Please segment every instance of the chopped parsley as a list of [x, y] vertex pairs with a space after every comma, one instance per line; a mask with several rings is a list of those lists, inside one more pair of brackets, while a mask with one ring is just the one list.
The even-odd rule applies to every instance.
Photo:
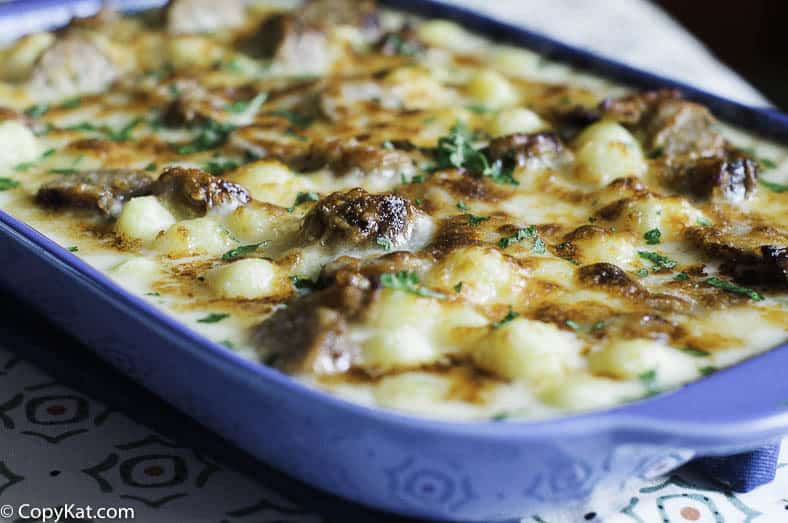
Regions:
[[390, 141], [387, 140], [382, 143], [382, 147], [387, 150], [393, 150], [396, 148], [395, 147], [391, 141]]
[[707, 352], [700, 349], [693, 348], [689, 347], [684, 347], [677, 349], [688, 355], [695, 357], [708, 357], [710, 354]]
[[492, 416], [490, 419], [491, 421], [498, 422], [504, 421], [509, 418], [509, 414], [505, 413], [506, 412], [502, 412]]
[[649, 152], [647, 156], [650, 159], [656, 159], [660, 157], [664, 154], [664, 148], [660, 147], [658, 147]]
[[314, 119], [310, 117], [297, 112], [283, 109], [278, 109], [270, 112], [267, 114], [274, 116], [279, 116], [287, 119], [291, 124], [301, 128], [305, 128], [310, 126]]
[[696, 219], [696, 223], [698, 226], [705, 227], [709, 227], [713, 225], [711, 221], [704, 217], [703, 217]]
[[606, 324], [604, 320], [599, 320], [592, 325], [591, 330], [592, 331], [597, 331], [605, 328]]
[[78, 169], [72, 168], [54, 168], [49, 170], [49, 173], [55, 174], [68, 175], [72, 175], [77, 174], [80, 172]]
[[390, 239], [383, 236], [381, 236], [376, 238], [376, 244], [381, 247], [385, 251], [391, 251], [393, 247], [392, 241]]
[[456, 284], [455, 284], [453, 288], [455, 292], [460, 293], [462, 289], [463, 285], [463, 282], [461, 281]]
[[511, 306], [510, 306], [508, 311], [506, 315], [500, 320], [493, 322], [491, 325], [493, 329], [498, 329], [517, 318], [520, 314], [514, 311]]
[[56, 150], [55, 148], [51, 148], [47, 150], [41, 155], [41, 159], [44, 159], [49, 157], [55, 154]]
[[144, 169], [147, 171], [152, 172], [150, 171], [155, 171], [157, 167], [157, 164], [154, 162], [152, 162], [147, 165], [146, 165]]
[[[538, 237], [536, 229], [534, 226], [529, 226], [519, 229], [514, 235], [507, 237], [501, 238], [498, 243], [499, 247], [505, 249], [516, 243], [520, 242], [526, 239], [534, 239], [534, 250], [537, 251], [537, 241], [541, 241]], [[542, 241], [540, 248], [544, 253], [544, 244]]]
[[70, 246], [66, 248], [70, 252], [78, 252], [79, 250], [80, 249], [76, 246]]
[[401, 182], [403, 185], [408, 184], [419, 184], [423, 183], [427, 178], [423, 175], [414, 175], [409, 181], [405, 175], [401, 173], [400, 176]]
[[763, 301], [764, 297], [760, 293], [748, 288], [739, 286], [731, 282], [715, 277], [707, 278], [704, 283], [731, 293], [742, 295], [746, 296], [755, 301]]
[[33, 118], [38, 118], [42, 116], [48, 112], [49, 108], [49, 104], [36, 104], [25, 109], [24, 112], [27, 115]]
[[477, 114], [484, 114], [488, 113], [493, 112], [493, 110], [483, 105], [479, 104], [472, 104], [466, 107], [469, 111], [470, 111]]
[[75, 97], [64, 101], [58, 106], [62, 109], [71, 109], [79, 107], [81, 105], [82, 101], [80, 97]]
[[142, 117], [136, 117], [130, 121], [123, 127], [116, 131], [107, 127], [102, 127], [101, 129], [107, 136], [110, 140], [118, 142], [130, 140], [133, 129], [146, 120]]
[[455, 168], [467, 170], [474, 176], [489, 177], [494, 183], [513, 185], [519, 185], [518, 181], [513, 177], [513, 168], [504, 167], [503, 162], [498, 160], [491, 164], [483, 152], [475, 148], [472, 143], [473, 138], [466, 126], [459, 122], [451, 130], [449, 135], [440, 138], [435, 152], [437, 161], [437, 168]]
[[425, 201], [421, 198], [417, 198], [414, 203], [418, 206], [421, 206], [424, 202]]
[[465, 215], [468, 219], [468, 225], [473, 226], [477, 226], [485, 221], [489, 220], [491, 218], [488, 216], [478, 216], [471, 214], [467, 214]]
[[286, 210], [290, 213], [292, 213], [296, 207], [306, 202], [315, 201], [319, 201], [319, 194], [315, 192], [299, 192], [297, 195], [293, 205]]
[[660, 243], [661, 239], [661, 231], [655, 228], [648, 231], [644, 234], [644, 238], [647, 244], [651, 245], [655, 245]]
[[239, 246], [226, 252], [222, 255], [221, 259], [225, 261], [235, 260], [235, 259], [243, 257], [252, 253], [256, 251], [258, 247], [263, 243], [259, 243]]
[[233, 102], [225, 107], [225, 111], [236, 114], [245, 113], [251, 109], [255, 111], [259, 110], [260, 106], [268, 99], [268, 92], [261, 92], [249, 100]]
[[222, 159], [216, 159], [205, 164], [204, 169], [211, 174], [216, 175], [221, 175], [226, 172], [231, 171], [239, 167], [240, 164], [236, 160]]
[[226, 313], [212, 313], [197, 320], [197, 322], [202, 323], [216, 323], [223, 320], [230, 315]]
[[681, 272], [676, 275], [672, 278], [676, 281], [688, 281], [690, 278], [688, 274], [684, 272]]
[[776, 182], [772, 182], [759, 177], [758, 179], [761, 184], [768, 189], [774, 192], [778, 193], [782, 193], [788, 191], [788, 185], [782, 184]]
[[144, 294], [147, 296], [156, 297], [157, 297], [161, 296], [159, 292], [148, 292]]
[[714, 366], [706, 366], [701, 368], [700, 367], [699, 371], [702, 376], [707, 376], [716, 372], [720, 369]]
[[417, 273], [409, 271], [401, 271], [397, 273], [385, 273], [380, 276], [380, 282], [384, 287], [411, 293], [419, 296], [440, 299], [445, 299], [447, 295], [427, 288], [420, 284], [420, 279]]
[[646, 389], [648, 395], [653, 395], [659, 392], [656, 384], [657, 378], [657, 374], [656, 370], [652, 369], [643, 373], [638, 376], [638, 379], [641, 383]]
[[80, 123], [68, 126], [62, 128], [63, 130], [74, 131], [91, 131], [93, 132], [101, 130], [96, 126], [89, 122], [80, 122]]
[[290, 279], [292, 284], [296, 289], [303, 290], [307, 290], [314, 289], [317, 283], [310, 279], [296, 276], [291, 276]]
[[566, 326], [567, 326], [573, 330], [577, 331], [581, 328], [580, 324], [570, 319], [569, 319], [564, 322]]
[[654, 252], [646, 251], [638, 251], [638, 255], [642, 258], [651, 261], [654, 265], [651, 270], [672, 269], [677, 266], [677, 262], [667, 257]]
[[644, 268], [640, 268], [636, 273], [637, 276], [643, 278], [648, 276], [650, 274], [649, 273], [648, 269]]
[[460, 210], [465, 211], [469, 210], [469, 208], [467, 204], [463, 201], [461, 200], [457, 202], [456, 207]]
[[773, 161], [769, 159], [765, 158], [759, 158], [759, 163], [763, 170], [769, 170], [777, 168], [777, 164]]
[[395, 33], [387, 35], [382, 44], [383, 49], [392, 49], [395, 54], [403, 56], [412, 56], [417, 55], [420, 51], [419, 45], [408, 41], [404, 39], [399, 35]]
[[220, 344], [231, 350], [236, 348], [232, 341], [228, 340], [224, 340], [220, 342]]
[[182, 145], [177, 145], [175, 150], [179, 154], [190, 154], [207, 150], [223, 145], [226, 141], [229, 135], [235, 128], [233, 125], [221, 123], [211, 119], [209, 119], [200, 126], [198, 135], [190, 142]]
[[26, 171], [36, 164], [34, 163], [36, 162], [24, 162], [17, 164], [13, 169], [17, 172], [22, 172]]

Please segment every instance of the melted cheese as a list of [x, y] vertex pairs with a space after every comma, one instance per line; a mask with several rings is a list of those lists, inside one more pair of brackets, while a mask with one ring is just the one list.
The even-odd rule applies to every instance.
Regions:
[[[784, 291], [759, 289], [765, 300], [754, 301], [720, 292], [714, 300], [704, 299], [704, 279], [718, 274], [719, 260], [707, 258], [683, 236], [689, 226], [752, 220], [786, 230], [788, 195], [760, 186], [750, 200], [718, 204], [686, 197], [666, 184], [656, 162], [632, 132], [607, 119], [587, 127], [567, 145], [562, 159], [530, 158], [512, 171], [519, 185], [499, 184], [450, 169], [433, 169], [435, 159], [429, 152], [460, 120], [477, 133], [479, 149], [493, 137], [550, 130], [549, 109], [572, 103], [587, 108], [626, 89], [524, 50], [495, 44], [445, 20], [422, 21], [386, 12], [385, 27], [396, 30], [408, 19], [425, 49], [402, 57], [376, 54], [360, 29], [347, 26], [326, 31], [326, 48], [306, 62], [258, 59], [235, 45], [233, 36], [248, 35], [272, 10], [255, 5], [237, 32], [168, 35], [135, 19], [89, 35], [89, 40], [122, 73], [119, 80], [99, 94], [60, 99], [30, 80], [40, 56], [59, 38], [49, 33], [27, 36], [1, 52], [0, 91], [0, 206], [201, 333], [250, 358], [260, 360], [266, 353], [253, 344], [250, 332], [274, 312], [312, 292], [292, 285], [293, 279], [317, 279], [326, 267], [354, 257], [360, 265], [380, 263], [416, 273], [426, 295], [384, 287], [365, 311], [348, 321], [346, 335], [359, 352], [355, 372], [328, 377], [305, 373], [297, 378], [353, 401], [448, 419], [535, 418], [610, 406], [696, 379], [711, 369], [730, 365], [782, 343], [788, 327], [788, 296]], [[89, 210], [48, 209], [34, 203], [36, 190], [57, 178], [99, 168], [133, 168], [158, 174], [171, 165], [213, 170], [248, 190], [252, 203], [217, 206], [204, 216], [187, 216], [161, 197], [150, 194], [117, 203], [109, 219]], [[418, 208], [410, 235], [397, 243], [307, 242], [300, 230], [316, 199], [356, 187], [398, 194]], [[774, 183], [788, 183], [788, 152], [785, 147], [728, 127], [723, 129], [730, 141], [762, 158], [762, 177]], [[588, 283], [579, 272], [584, 265], [615, 264], [633, 283], [626, 288]], [[312, 165], [313, 146], [330, 140], [378, 151], [330, 152], [326, 160]], [[411, 156], [413, 162], [366, 166], [372, 155], [395, 149]], [[191, 125], [167, 120], [178, 101], [189, 105], [173, 118], [196, 118]], [[30, 126], [1, 108], [28, 112], [36, 124]], [[676, 262], [674, 268], [654, 268], [654, 254]], [[621, 206], [613, 217], [601, 212], [610, 205]]]

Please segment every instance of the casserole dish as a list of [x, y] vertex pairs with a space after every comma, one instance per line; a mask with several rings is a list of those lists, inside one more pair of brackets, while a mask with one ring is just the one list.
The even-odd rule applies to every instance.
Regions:
[[[779, 409], [787, 389], [778, 378], [785, 350], [776, 350], [672, 393], [614, 410], [535, 423], [452, 423], [425, 421], [353, 406], [303, 386], [278, 373], [243, 360], [161, 314], [138, 298], [130, 296], [97, 272], [28, 227], [3, 214], [1, 227], [6, 237], [3, 283], [27, 298], [126, 373], [249, 452], [308, 483], [377, 508], [419, 517], [487, 521], [516, 517], [552, 505], [584, 504], [598, 495], [620, 489], [625, 478], [662, 473], [698, 455], [722, 454], [742, 451], [772, 439], [787, 428], [788, 414]], [[430, 2], [390, 2], [397, 7], [433, 17], [456, 19], [477, 32], [530, 47], [551, 58], [562, 59], [632, 85], [681, 87], [691, 98], [705, 103], [720, 116], [743, 127], [783, 140], [788, 136], [788, 121], [776, 113], [753, 110], [589, 55], [483, 17]], [[746, 382], [746, 395], [738, 390]]]

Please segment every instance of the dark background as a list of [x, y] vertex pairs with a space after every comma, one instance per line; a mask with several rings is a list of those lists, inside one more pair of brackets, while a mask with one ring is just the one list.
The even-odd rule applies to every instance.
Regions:
[[707, 0], [654, 0], [701, 40], [722, 61], [734, 69], [783, 111], [788, 111], [788, 0], [711, 1]]

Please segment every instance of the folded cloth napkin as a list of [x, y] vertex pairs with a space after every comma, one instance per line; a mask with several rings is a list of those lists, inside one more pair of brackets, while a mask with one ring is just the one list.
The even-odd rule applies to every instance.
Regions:
[[762, 485], [773, 481], [775, 477], [780, 449], [780, 443], [775, 443], [760, 448], [754, 451], [729, 456], [701, 458], [692, 462], [691, 467], [700, 473], [723, 484], [736, 492], [748, 492]]

